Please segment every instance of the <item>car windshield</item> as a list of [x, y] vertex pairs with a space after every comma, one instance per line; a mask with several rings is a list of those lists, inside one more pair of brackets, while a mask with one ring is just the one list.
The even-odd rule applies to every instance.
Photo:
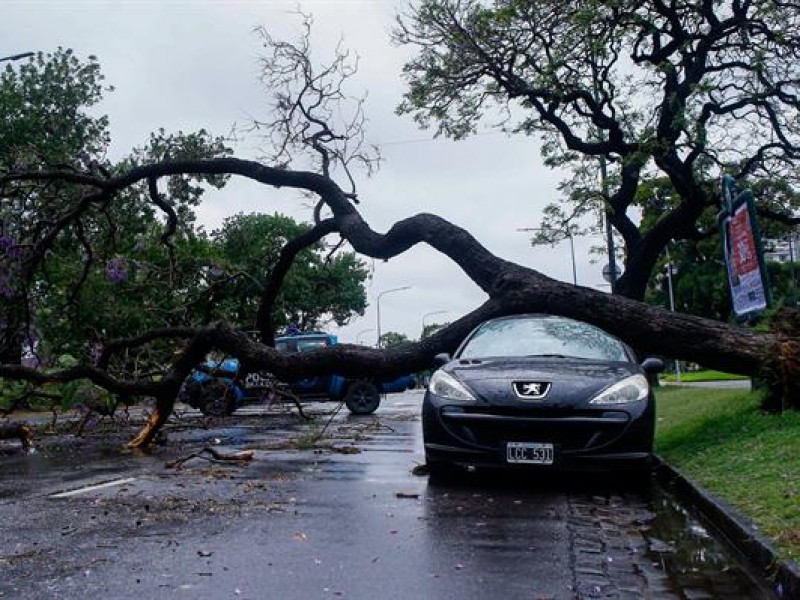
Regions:
[[275, 350], [285, 353], [307, 352], [329, 346], [331, 341], [327, 337], [311, 338], [301, 338], [289, 338], [276, 340]]
[[498, 357], [552, 356], [615, 361], [631, 361], [624, 346], [620, 341], [594, 326], [569, 319], [553, 317], [522, 317], [513, 319], [502, 319], [485, 323], [471, 336], [458, 354], [459, 358]]

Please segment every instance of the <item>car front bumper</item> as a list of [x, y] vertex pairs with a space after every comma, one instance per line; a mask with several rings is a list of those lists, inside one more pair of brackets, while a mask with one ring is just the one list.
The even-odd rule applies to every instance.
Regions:
[[[520, 469], [594, 471], [610, 471], [646, 468], [651, 459], [654, 428], [654, 408], [652, 399], [623, 409], [607, 409], [590, 407], [580, 410], [517, 411], [499, 410], [484, 406], [453, 406], [437, 396], [428, 393], [423, 403], [423, 431], [427, 461], [477, 466], [506, 467]], [[553, 444], [554, 460], [552, 465], [524, 464], [508, 463], [506, 449], [508, 442], [524, 442]]]

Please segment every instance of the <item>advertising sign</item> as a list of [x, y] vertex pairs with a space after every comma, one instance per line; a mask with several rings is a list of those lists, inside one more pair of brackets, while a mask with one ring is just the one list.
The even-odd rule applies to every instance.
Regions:
[[726, 178], [723, 184], [723, 211], [720, 215], [720, 225], [734, 312], [738, 317], [767, 308], [769, 301], [769, 291], [764, 275], [766, 271], [764, 267], [761, 252], [752, 194], [749, 190], [737, 194], [732, 179]]

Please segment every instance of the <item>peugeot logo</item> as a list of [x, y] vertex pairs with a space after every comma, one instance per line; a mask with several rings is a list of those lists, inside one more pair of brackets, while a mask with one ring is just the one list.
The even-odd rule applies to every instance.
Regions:
[[513, 382], [513, 387], [516, 394], [519, 398], [526, 399], [540, 399], [545, 397], [549, 391], [552, 383], [546, 382]]

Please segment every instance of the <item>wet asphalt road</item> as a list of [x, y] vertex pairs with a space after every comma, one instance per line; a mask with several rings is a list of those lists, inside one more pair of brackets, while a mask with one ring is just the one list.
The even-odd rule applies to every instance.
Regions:
[[[0, 598], [282, 598], [432, 599], [703, 598], [772, 598], [693, 515], [657, 486], [643, 493], [601, 479], [548, 479], [473, 475], [461, 481], [436, 483], [411, 472], [423, 459], [419, 417], [420, 392], [391, 396], [373, 417], [351, 418], [344, 411], [334, 418], [323, 447], [308, 448], [308, 429], [284, 415], [278, 427], [265, 427], [263, 416], [218, 421], [207, 429], [175, 427], [169, 434], [169, 444], [151, 455], [120, 455], [115, 445], [99, 450], [77, 442], [26, 456], [12, 450], [0, 454]], [[254, 447], [256, 459], [244, 466], [191, 459], [180, 469], [165, 469], [165, 463], [210, 443], [225, 452]], [[317, 429], [328, 419], [318, 417]]]

